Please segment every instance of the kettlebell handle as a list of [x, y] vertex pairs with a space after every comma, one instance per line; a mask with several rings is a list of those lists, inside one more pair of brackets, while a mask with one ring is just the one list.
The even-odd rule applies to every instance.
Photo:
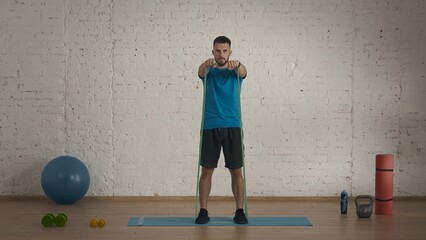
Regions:
[[357, 208], [359, 205], [359, 199], [369, 199], [370, 201], [369, 205], [370, 204], [372, 204], [374, 199], [373, 198], [371, 195], [358, 195], [357, 197], [356, 195], [355, 201]]

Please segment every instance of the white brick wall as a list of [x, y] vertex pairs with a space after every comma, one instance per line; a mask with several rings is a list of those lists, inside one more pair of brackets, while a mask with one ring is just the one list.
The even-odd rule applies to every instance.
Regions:
[[[43, 167], [50, 159], [63, 154], [73, 155], [83, 160], [89, 168], [92, 181], [88, 195], [191, 195], [195, 193], [202, 97], [202, 86], [197, 76], [198, 65], [211, 56], [212, 40], [219, 35], [227, 35], [233, 42], [233, 57], [242, 61], [248, 67], [248, 76], [243, 85], [242, 99], [245, 136], [248, 194], [252, 196], [335, 196], [344, 188], [352, 194], [374, 194], [374, 156], [378, 153], [395, 153], [395, 195], [426, 195], [425, 153], [426, 145], [426, 1], [364, 1], [360, 0], [260, 1], [154, 1], [103, 0], [99, 1], [27, 1], [0, 1], [0, 195], [42, 195], [39, 177]], [[231, 195], [229, 173], [220, 165], [214, 176], [212, 195]]]

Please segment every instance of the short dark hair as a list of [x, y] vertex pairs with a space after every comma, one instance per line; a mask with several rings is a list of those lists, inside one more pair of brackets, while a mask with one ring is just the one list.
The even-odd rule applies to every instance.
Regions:
[[225, 36], [221, 36], [217, 37], [214, 41], [213, 44], [214, 45], [217, 43], [228, 43], [230, 47], [231, 45], [231, 40]]

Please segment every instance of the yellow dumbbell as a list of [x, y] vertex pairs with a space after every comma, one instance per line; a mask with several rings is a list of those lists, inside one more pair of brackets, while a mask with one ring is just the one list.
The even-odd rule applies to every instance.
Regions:
[[106, 225], [106, 221], [103, 219], [96, 220], [95, 218], [92, 218], [90, 221], [89, 225], [93, 228], [98, 227], [104, 227]]
[[90, 226], [94, 228], [95, 227], [97, 227], [97, 220], [93, 218], [91, 219], [89, 225], [90, 223]]
[[99, 219], [97, 225], [98, 223], [98, 226], [102, 228], [103, 227], [104, 227], [106, 223], [104, 219]]

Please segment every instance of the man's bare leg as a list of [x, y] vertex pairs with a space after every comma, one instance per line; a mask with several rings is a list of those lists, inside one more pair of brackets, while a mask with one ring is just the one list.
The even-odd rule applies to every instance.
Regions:
[[205, 224], [209, 222], [210, 218], [209, 218], [207, 209], [208, 205], [208, 200], [211, 188], [212, 179], [213, 171], [214, 173], [214, 168], [208, 168], [202, 167], [202, 171], [200, 179], [199, 188], [200, 197], [199, 195], [200, 209], [200, 211], [198, 216], [196, 220], [194, 221], [198, 224]]

